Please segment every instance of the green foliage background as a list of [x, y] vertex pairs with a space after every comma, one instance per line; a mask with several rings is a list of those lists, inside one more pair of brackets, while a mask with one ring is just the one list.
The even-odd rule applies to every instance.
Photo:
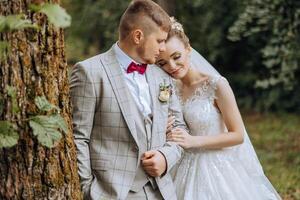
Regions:
[[[262, 111], [271, 111], [300, 112], [300, 95], [296, 92], [300, 89], [299, 82], [300, 69], [299, 64], [300, 53], [299, 52], [300, 2], [292, 0], [214, 0], [207, 1], [203, 0], [171, 0], [166, 3], [172, 3], [175, 10], [171, 11], [184, 26], [187, 34], [190, 38], [192, 46], [210, 61], [231, 83], [241, 108]], [[119, 19], [130, 1], [126, 0], [64, 0], [64, 6], [72, 16], [73, 24], [66, 32], [67, 54], [70, 66], [78, 61], [105, 51], [117, 40]]]
[[300, 159], [299, 155], [300, 149], [299, 131], [300, 127], [300, 119], [298, 115], [290, 114], [269, 114], [247, 113], [242, 113], [250, 137], [263, 168], [266, 175], [279, 193], [283, 200], [300, 200]]

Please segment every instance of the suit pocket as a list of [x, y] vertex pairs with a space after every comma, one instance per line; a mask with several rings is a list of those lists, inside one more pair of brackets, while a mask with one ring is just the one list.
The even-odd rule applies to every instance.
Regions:
[[96, 160], [92, 160], [91, 162], [93, 171], [94, 170], [99, 170], [104, 171], [108, 170], [108, 169], [110, 165], [110, 161], [108, 160], [102, 159], [98, 159]]

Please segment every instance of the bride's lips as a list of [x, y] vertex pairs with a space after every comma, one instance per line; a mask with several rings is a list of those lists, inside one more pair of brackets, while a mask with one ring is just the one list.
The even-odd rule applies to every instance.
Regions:
[[179, 72], [180, 68], [177, 69], [171, 72], [171, 75], [175, 75]]

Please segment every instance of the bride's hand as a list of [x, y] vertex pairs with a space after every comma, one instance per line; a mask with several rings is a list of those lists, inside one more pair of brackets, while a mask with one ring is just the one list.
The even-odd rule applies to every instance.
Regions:
[[167, 128], [166, 132], [167, 134], [173, 129], [173, 125], [175, 122], [175, 116], [169, 115], [167, 123]]
[[176, 128], [170, 131], [167, 135], [167, 141], [170, 141], [175, 142], [185, 149], [188, 149], [194, 147], [195, 139], [183, 129], [181, 128]]

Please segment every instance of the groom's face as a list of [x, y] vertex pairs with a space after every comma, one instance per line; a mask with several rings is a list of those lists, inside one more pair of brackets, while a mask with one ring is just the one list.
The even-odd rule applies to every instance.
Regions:
[[150, 64], [154, 64], [158, 57], [160, 53], [164, 52], [166, 48], [165, 44], [167, 37], [168, 33], [162, 30], [158, 27], [157, 28], [147, 35], [146, 35], [144, 39], [141, 43], [137, 49], [137, 52], [139, 56], [144, 63]]

